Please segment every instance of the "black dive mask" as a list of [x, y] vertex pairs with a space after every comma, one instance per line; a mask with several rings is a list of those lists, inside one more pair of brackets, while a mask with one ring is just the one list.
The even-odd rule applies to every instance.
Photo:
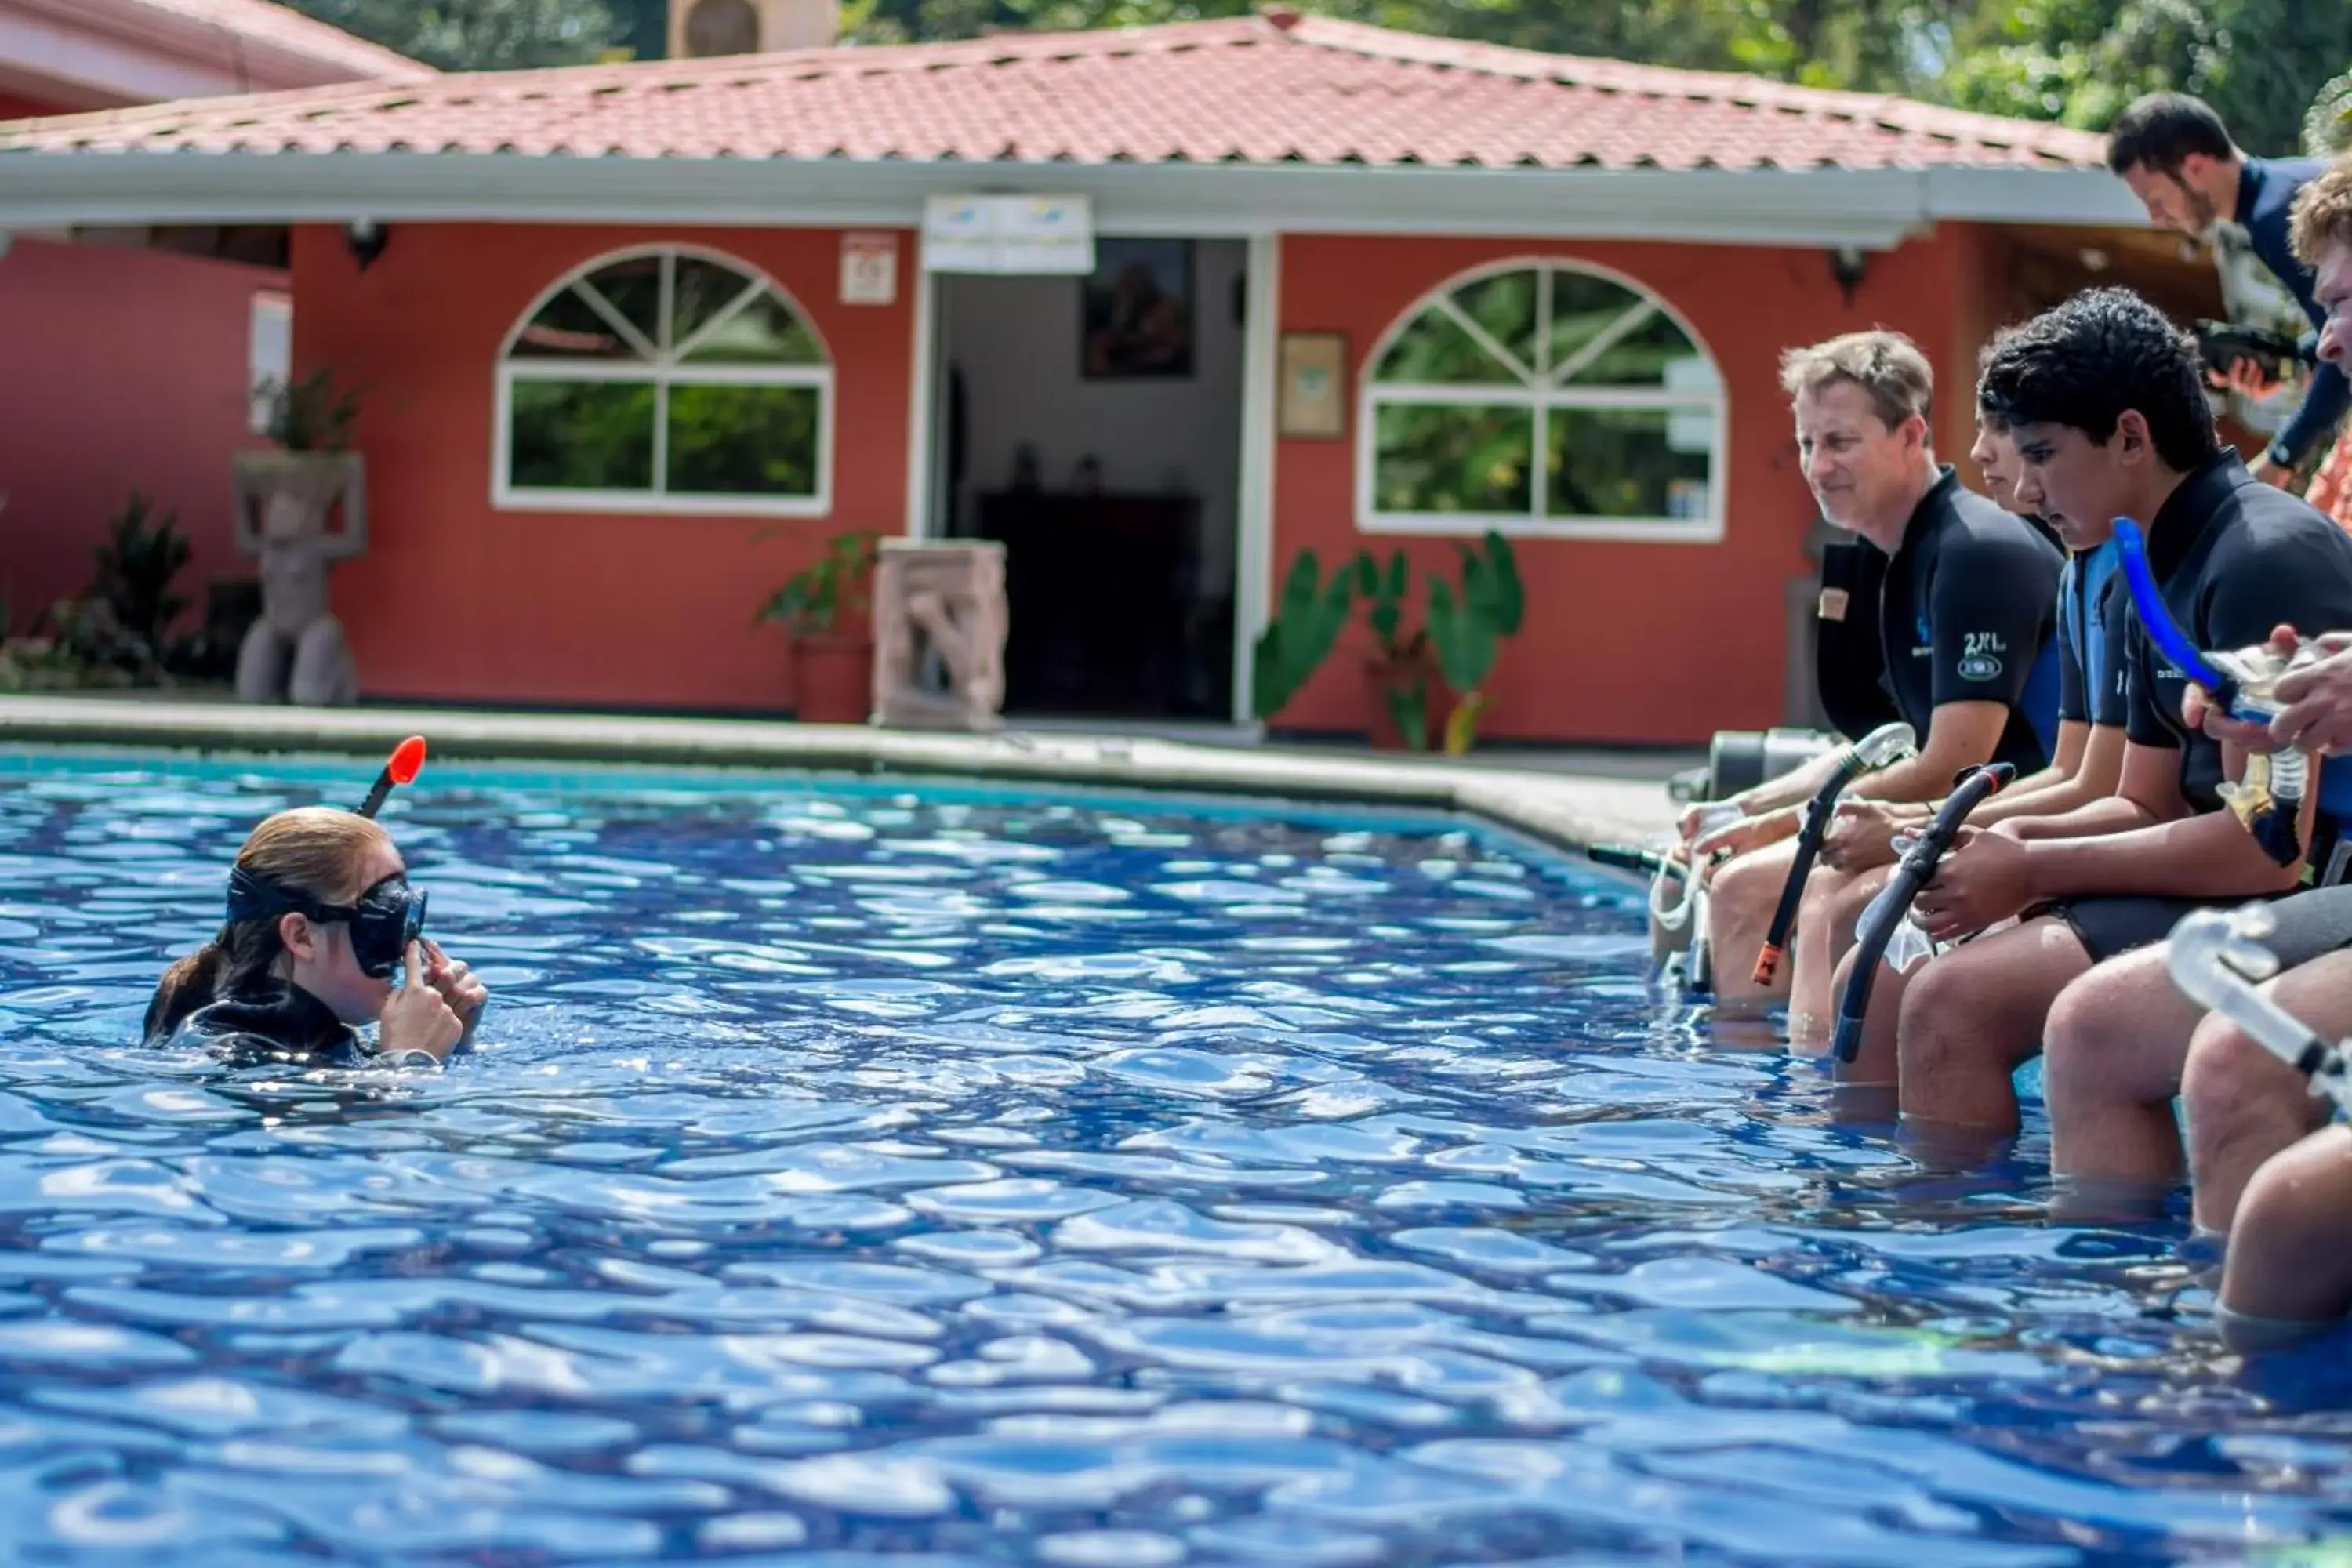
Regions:
[[427, 894], [410, 889], [404, 873], [396, 873], [372, 885], [352, 906], [324, 904], [268, 878], [237, 868], [232, 869], [226, 915], [230, 921], [272, 919], [291, 911], [322, 923], [347, 922], [354, 958], [362, 972], [372, 978], [388, 978], [401, 963], [408, 945], [418, 939], [425, 919]]

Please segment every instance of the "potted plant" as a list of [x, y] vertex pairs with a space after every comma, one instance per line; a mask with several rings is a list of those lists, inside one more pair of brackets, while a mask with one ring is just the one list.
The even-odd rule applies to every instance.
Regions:
[[349, 486], [360, 458], [348, 448], [359, 409], [355, 394], [336, 384], [331, 372], [323, 367], [299, 380], [272, 378], [256, 391], [264, 416], [263, 432], [277, 450], [239, 452], [233, 458], [242, 497], [248, 499], [257, 512], [266, 512], [270, 502], [280, 496], [293, 496], [322, 527], [324, 516]]
[[1253, 676], [1253, 710], [1261, 721], [1267, 721], [1286, 706], [1328, 656], [1352, 609], [1353, 568], [1342, 566], [1325, 582], [1317, 552], [1308, 547], [1298, 553], [1286, 577], [1276, 613], [1254, 646]]
[[872, 700], [874, 644], [871, 628], [871, 586], [877, 552], [877, 537], [855, 531], [833, 537], [817, 561], [781, 586], [756, 616], [754, 623], [782, 622], [790, 638], [795, 714], [803, 722], [861, 723], [868, 717]]
[[1355, 562], [1356, 589], [1369, 605], [1367, 619], [1375, 641], [1362, 666], [1370, 718], [1370, 740], [1374, 748], [1427, 751], [1433, 729], [1450, 721], [1450, 697], [1431, 650], [1426, 626], [1404, 631], [1405, 608], [1411, 595], [1412, 567], [1406, 553], [1399, 548], [1383, 565], [1369, 550], [1360, 553]]
[[1481, 548], [1457, 544], [1463, 574], [1459, 591], [1442, 578], [1431, 579], [1426, 625], [1442, 680], [1459, 697], [1444, 727], [1444, 751], [1451, 756], [1468, 752], [1487, 699], [1482, 688], [1498, 658], [1500, 641], [1520, 630], [1525, 598], [1513, 552], [1500, 531], [1489, 531]]

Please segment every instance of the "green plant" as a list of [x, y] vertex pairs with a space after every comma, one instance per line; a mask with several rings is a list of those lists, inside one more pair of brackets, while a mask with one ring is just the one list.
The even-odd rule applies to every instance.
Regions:
[[1431, 579], [1427, 623], [1440, 673], [1459, 699], [1447, 724], [1444, 749], [1451, 756], [1466, 752], [1475, 736], [1477, 721], [1487, 702], [1482, 688], [1497, 660], [1501, 639], [1517, 634], [1523, 620], [1524, 593], [1512, 549], [1499, 531], [1489, 531], [1481, 547], [1456, 545], [1463, 564], [1460, 592], [1441, 577]]
[[1269, 719], [1286, 705], [1329, 654], [1352, 609], [1351, 570], [1337, 569], [1326, 584], [1316, 551], [1310, 548], [1300, 551], [1286, 576], [1277, 611], [1255, 644], [1253, 668], [1253, 706], [1258, 719]]
[[1367, 618], [1385, 658], [1399, 663], [1417, 659], [1426, 644], [1426, 631], [1417, 628], [1408, 636], [1402, 632], [1404, 611], [1411, 594], [1411, 563], [1403, 549], [1393, 551], [1384, 568], [1371, 551], [1360, 551], [1354, 563], [1357, 589], [1369, 605]]
[[814, 636], [830, 632], [845, 609], [854, 617], [863, 616], [870, 606], [870, 583], [878, 552], [877, 536], [865, 532], [846, 532], [831, 538], [819, 559], [781, 586], [755, 616], [754, 625], [773, 621], [782, 622], [793, 637]]
[[266, 408], [265, 435], [287, 452], [339, 453], [347, 449], [358, 411], [357, 394], [336, 385], [331, 371], [323, 367], [299, 380], [271, 378], [256, 389]]
[[163, 667], [172, 650], [169, 630], [189, 602], [173, 591], [173, 583], [192, 556], [188, 539], [178, 528], [174, 511], [157, 517], [148, 498], [134, 489], [122, 510], [110, 522], [107, 542], [94, 550], [94, 575], [68, 642], [74, 651], [92, 663], [152, 671]]

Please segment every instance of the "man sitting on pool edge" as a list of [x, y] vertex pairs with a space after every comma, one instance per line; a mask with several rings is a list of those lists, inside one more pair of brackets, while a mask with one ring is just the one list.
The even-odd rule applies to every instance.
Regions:
[[[1889, 558], [1875, 612], [1895, 709], [1922, 739], [1917, 755], [1869, 776], [1854, 796], [1897, 802], [1940, 799], [1960, 770], [1998, 758], [2029, 773], [2045, 765], [2054, 736], [2058, 681], [2054, 609], [2061, 559], [2057, 549], [2028, 522], [1960, 484], [1952, 467], [1937, 463], [1928, 427], [1933, 376], [1926, 356], [1901, 333], [1872, 330], [1790, 352], [1782, 363], [1808, 482], [1830, 523], [1860, 535]], [[1710, 941], [1717, 955], [1717, 1000], [1726, 1006], [1758, 1005], [1775, 994], [1755, 984], [1748, 973], [1791, 866], [1802, 804], [1829, 775], [1827, 759], [1732, 797], [1741, 819], [1689, 843], [1697, 816], [1685, 816], [1685, 836], [1694, 865], [1727, 851], [1733, 858], [1711, 870]]]

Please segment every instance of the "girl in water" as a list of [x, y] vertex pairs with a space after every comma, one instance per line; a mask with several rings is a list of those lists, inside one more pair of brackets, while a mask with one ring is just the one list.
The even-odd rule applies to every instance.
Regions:
[[[224, 1055], [352, 1065], [370, 1060], [405, 1066], [436, 1066], [469, 1041], [489, 993], [469, 968], [420, 936], [426, 899], [407, 886], [404, 859], [382, 826], [369, 816], [320, 805], [284, 811], [263, 820], [240, 848], [231, 878], [226, 922], [215, 938], [164, 973], [146, 1016], [148, 1043], [203, 1044]], [[356, 1026], [379, 1023], [379, 1044], [373, 1056], [360, 1044]], [[394, 970], [405, 971], [401, 987], [392, 984]]]

